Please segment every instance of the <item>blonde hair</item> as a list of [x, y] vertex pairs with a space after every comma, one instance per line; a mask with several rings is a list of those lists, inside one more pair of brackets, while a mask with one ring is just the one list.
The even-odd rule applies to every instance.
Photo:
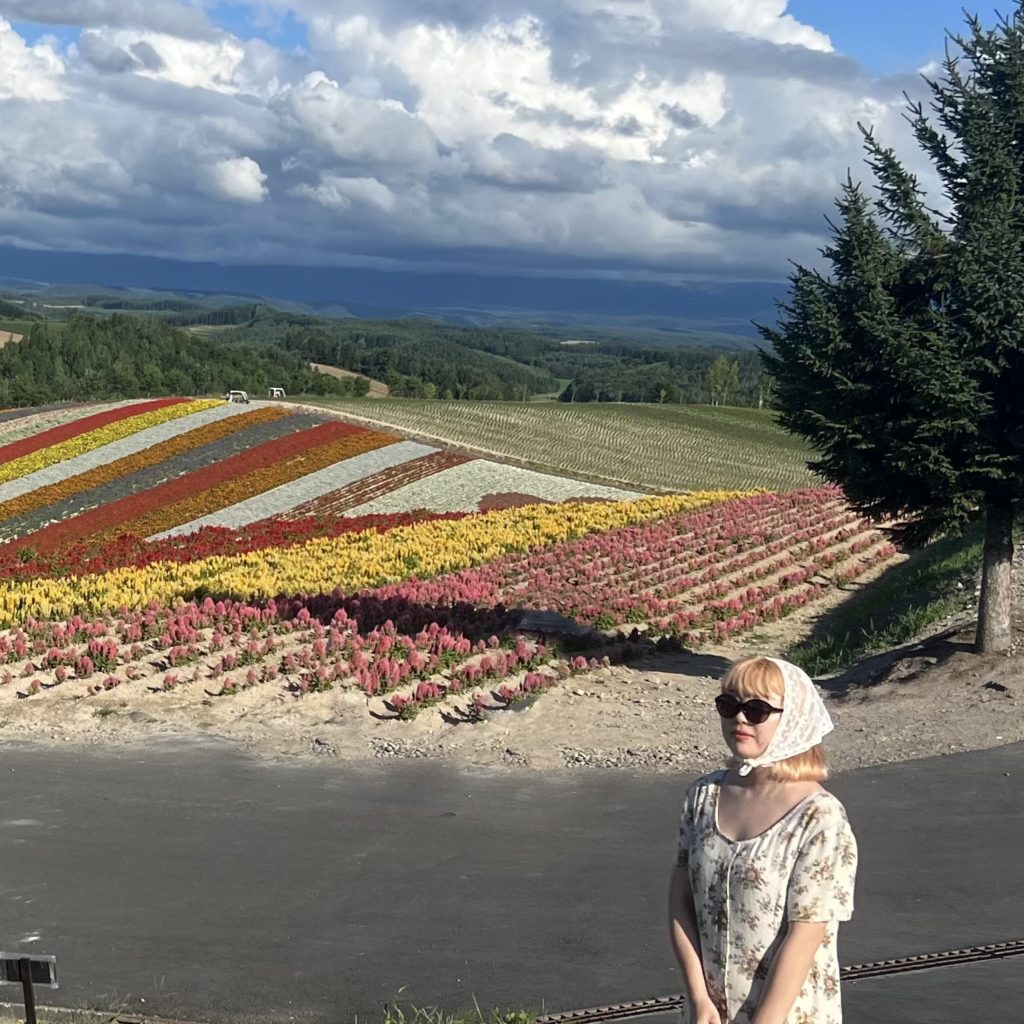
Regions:
[[[781, 671], [777, 665], [768, 658], [756, 657], [735, 662], [721, 680], [721, 693], [730, 692], [742, 699], [757, 698], [772, 701], [785, 694], [785, 682]], [[771, 765], [758, 768], [759, 776], [767, 780], [781, 782], [802, 781], [824, 781], [828, 776], [828, 768], [823, 747], [820, 743], [806, 751]], [[729, 767], [736, 767], [741, 761], [734, 757], [729, 760]]]

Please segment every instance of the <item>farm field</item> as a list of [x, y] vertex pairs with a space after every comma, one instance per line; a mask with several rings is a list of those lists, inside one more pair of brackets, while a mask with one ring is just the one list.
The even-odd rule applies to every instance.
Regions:
[[268, 402], [240, 405], [183, 397], [0, 412], [0, 671], [2, 718], [15, 733], [43, 722], [52, 735], [93, 734], [97, 719], [130, 707], [159, 730], [210, 712], [226, 735], [241, 721], [302, 723], [325, 712], [351, 724], [365, 755], [387, 730], [427, 722], [435, 729], [484, 722], [499, 711], [515, 709], [578, 675], [599, 673], [635, 658], [652, 637], [678, 647], [715, 645], [793, 614], [891, 562], [897, 554], [882, 534], [846, 507], [837, 489], [818, 487], [779, 493], [723, 488], [655, 496], [510, 466], [359, 425], [307, 406]]
[[[310, 363], [311, 368], [319, 372], [341, 379], [362, 376], [354, 372], [319, 363]], [[389, 389], [386, 384], [378, 380], [368, 378], [370, 382], [369, 396], [375, 398], [386, 397], [389, 393]]]
[[405, 431], [443, 444], [454, 445], [557, 472], [646, 489], [676, 491], [720, 487], [790, 489], [815, 485], [820, 482], [805, 466], [811, 453], [801, 442], [780, 430], [770, 411], [721, 407], [436, 401], [402, 399], [343, 401], [316, 399], [317, 403], [382, 427]]
[[[10, 319], [0, 318], [0, 332], [10, 333], [20, 336], [27, 335], [33, 327], [41, 321]], [[44, 321], [46, 328], [51, 331], [58, 333], [64, 329], [65, 325], [63, 321]]]

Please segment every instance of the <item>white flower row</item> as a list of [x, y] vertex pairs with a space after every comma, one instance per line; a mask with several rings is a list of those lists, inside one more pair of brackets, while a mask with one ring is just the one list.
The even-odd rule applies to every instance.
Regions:
[[476, 511], [482, 498], [490, 494], [515, 492], [555, 501], [570, 500], [574, 498], [593, 497], [623, 500], [638, 497], [635, 492], [559, 477], [483, 460], [473, 460], [396, 489], [389, 493], [348, 510], [345, 515], [353, 517], [375, 514], [402, 512], [420, 508], [439, 512]]
[[133, 455], [159, 443], [206, 425], [246, 411], [245, 405], [227, 403], [139, 431], [128, 437], [0, 485], [0, 501], [5, 501], [47, 485], [61, 482], [81, 473], [89, 471], [126, 456]]
[[344, 460], [326, 468], [242, 501], [229, 507], [182, 524], [148, 538], [152, 540], [195, 532], [205, 526], [219, 526], [237, 529], [266, 518], [280, 515], [303, 503], [358, 481], [378, 472], [435, 452], [437, 449], [415, 442], [406, 441], [391, 444]]

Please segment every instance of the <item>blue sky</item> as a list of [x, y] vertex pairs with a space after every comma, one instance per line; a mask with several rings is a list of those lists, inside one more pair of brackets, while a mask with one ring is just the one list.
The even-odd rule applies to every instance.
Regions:
[[829, 35], [837, 49], [857, 58], [871, 71], [881, 74], [912, 70], [942, 54], [944, 29], [959, 32], [964, 26], [963, 9], [979, 14], [986, 25], [994, 23], [992, 12], [998, 10], [1004, 13], [1012, 9], [1010, 0], [980, 4], [957, 0], [789, 0], [787, 11], [800, 21], [810, 24]]

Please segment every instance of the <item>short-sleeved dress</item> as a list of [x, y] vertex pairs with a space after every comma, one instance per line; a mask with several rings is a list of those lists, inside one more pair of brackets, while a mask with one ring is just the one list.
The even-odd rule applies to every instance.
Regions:
[[[787, 922], [828, 922], [827, 930], [805, 982], [786, 1019], [786, 1024], [842, 1024], [837, 953], [838, 922], [851, 918], [858, 849], [843, 806], [834, 795], [821, 791], [809, 795], [766, 831], [751, 839], [732, 841], [720, 834], [717, 823], [718, 798], [726, 771], [722, 769], [695, 780], [687, 790], [680, 822], [678, 864], [687, 869], [694, 898], [703, 967], [709, 993], [725, 1024], [750, 1024], [777, 949], [785, 936]], [[683, 1013], [683, 1024], [692, 1024], [692, 1006], [688, 1000]]]

